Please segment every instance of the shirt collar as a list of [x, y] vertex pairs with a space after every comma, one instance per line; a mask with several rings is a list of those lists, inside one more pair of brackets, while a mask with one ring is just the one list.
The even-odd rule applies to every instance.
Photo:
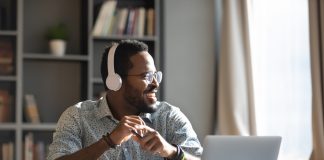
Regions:
[[139, 115], [145, 122], [146, 123], [152, 123], [152, 114], [148, 113], [140, 113], [140, 115]]
[[[97, 113], [97, 117], [100, 119], [104, 118], [105, 117], [109, 117], [116, 121], [119, 121], [117, 120], [113, 117], [113, 116], [109, 107], [108, 106], [108, 102], [106, 98], [106, 94], [104, 94], [104, 96], [99, 99], [99, 108]], [[139, 117], [140, 116], [146, 123], [152, 123], [152, 114], [150, 113], [140, 113]]]
[[106, 94], [104, 94], [104, 96], [99, 99], [99, 108], [97, 113], [97, 117], [100, 119], [101, 119], [108, 116], [109, 117], [113, 117], [113, 116], [108, 106], [107, 100], [106, 98]]

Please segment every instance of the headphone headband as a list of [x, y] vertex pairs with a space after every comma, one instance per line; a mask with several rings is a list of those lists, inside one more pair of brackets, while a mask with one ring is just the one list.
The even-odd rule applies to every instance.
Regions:
[[115, 73], [114, 64], [114, 57], [116, 49], [118, 46], [118, 44], [117, 43], [113, 43], [113, 44], [109, 50], [107, 63], [108, 73], [108, 77], [111, 73], [111, 75], [113, 74], [117, 74]]

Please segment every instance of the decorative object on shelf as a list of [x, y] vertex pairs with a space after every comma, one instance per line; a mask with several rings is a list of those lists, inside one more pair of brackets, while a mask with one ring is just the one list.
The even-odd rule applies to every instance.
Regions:
[[26, 94], [25, 97], [26, 104], [25, 109], [25, 113], [27, 121], [33, 123], [40, 123], [40, 121], [38, 109], [34, 95], [30, 94]]
[[62, 23], [59, 24], [48, 29], [46, 36], [49, 41], [50, 52], [54, 55], [57, 56], [62, 56], [65, 54], [66, 48], [66, 42], [68, 38], [68, 31], [66, 25]]

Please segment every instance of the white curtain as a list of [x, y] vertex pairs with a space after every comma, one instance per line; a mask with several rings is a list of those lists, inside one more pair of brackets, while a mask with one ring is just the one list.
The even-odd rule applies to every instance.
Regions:
[[216, 130], [216, 134], [227, 135], [255, 135], [255, 123], [252, 78], [252, 72], [251, 68], [249, 36], [247, 5], [247, 0], [222, 0], [222, 11], [220, 48], [220, 53], [218, 77], [218, 89], [217, 93], [218, 97], [217, 103]]
[[312, 79], [312, 95], [313, 93], [312, 102], [312, 120], [313, 142], [313, 150], [311, 160], [324, 160], [324, 122], [323, 113], [324, 115], [323, 108], [324, 104], [323, 103], [324, 71], [324, 38], [324, 5], [323, 1], [319, 0], [309, 0], [309, 5], [310, 27], [310, 37], [311, 57]]

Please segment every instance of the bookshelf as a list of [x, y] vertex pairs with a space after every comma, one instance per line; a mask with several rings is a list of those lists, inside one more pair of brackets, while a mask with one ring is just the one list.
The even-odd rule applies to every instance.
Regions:
[[[161, 4], [160, 0], [119, 0], [115, 6], [113, 17], [111, 21], [110, 20], [111, 25], [107, 25], [111, 27], [110, 29], [108, 26], [108, 32], [104, 34], [94, 34], [95, 26], [99, 18], [102, 7], [105, 1], [103, 0], [94, 0], [89, 2], [89, 8], [88, 23], [90, 30], [89, 29], [88, 46], [89, 46], [88, 51], [90, 54], [90, 72], [89, 91], [90, 91], [88, 96], [93, 98], [98, 97], [103, 90], [102, 86], [103, 84], [100, 73], [100, 65], [102, 52], [105, 46], [108, 42], [117, 41], [124, 39], [136, 39], [145, 42], [149, 47], [149, 52], [155, 60], [155, 62], [157, 69], [162, 69], [162, 63], [163, 58], [161, 52], [161, 47], [160, 49], [161, 41], [160, 17]], [[116, 29], [116, 23], [120, 23], [121, 19], [118, 15], [121, 10], [128, 10], [128, 16], [130, 15], [130, 11], [138, 12], [138, 8], [143, 8], [146, 12], [150, 9], [154, 9], [154, 33], [148, 34], [147, 32], [146, 21], [144, 25], [143, 34], [134, 33], [127, 33], [127, 21], [124, 25], [123, 33], [117, 33], [115, 27]], [[162, 88], [158, 96], [162, 98], [163, 93]], [[137, 30], [135, 26], [133, 30]], [[144, 17], [147, 17], [146, 13]], [[129, 17], [125, 18], [129, 20]]]
[[[26, 1], [22, 0], [0, 0], [0, 57], [3, 52], [4, 48], [9, 48], [7, 52], [11, 54], [6, 62], [0, 62], [0, 66], [4, 64], [10, 67], [7, 72], [0, 73], [0, 91], [6, 91], [10, 95], [9, 102], [8, 120], [0, 121], [0, 148], [5, 144], [13, 143], [13, 155], [15, 160], [19, 160], [24, 159], [25, 145], [25, 138], [32, 134], [32, 140], [34, 144], [47, 147], [52, 141], [52, 134], [56, 126], [56, 122], [63, 111], [68, 107], [80, 101], [88, 99], [96, 99], [104, 89], [100, 74], [100, 69], [101, 55], [104, 49], [105, 45], [112, 41], [118, 41], [124, 39], [136, 39], [146, 42], [149, 46], [149, 51], [155, 59], [157, 68], [162, 69], [161, 39], [160, 18], [160, 12], [161, 4], [160, 0], [118, 0], [117, 5], [117, 9], [123, 8], [132, 9], [142, 7], [146, 9], [150, 8], [154, 8], [154, 34], [121, 34], [93, 35], [92, 32], [101, 7], [105, 0], [30, 0]], [[48, 46], [48, 42], [45, 37], [45, 33], [49, 26], [52, 26], [61, 22], [65, 23], [69, 30], [69, 38], [67, 42], [67, 48], [64, 56], [56, 56], [51, 54]], [[34, 95], [40, 119], [40, 123], [30, 123], [25, 113], [25, 108], [26, 104], [25, 97], [26, 93]], [[161, 86], [161, 93], [163, 93], [163, 86]], [[162, 94], [159, 95], [162, 99]]]
[[[18, 54], [19, 38], [17, 24], [17, 12], [18, 12], [16, 0], [2, 0], [0, 3], [0, 125], [0, 143], [1, 149], [5, 150], [9, 153], [9, 150], [6, 146], [10, 143], [13, 147], [17, 140], [17, 103], [18, 87], [19, 83], [17, 70], [19, 53]], [[10, 152], [14, 152], [11, 146]], [[11, 156], [14, 156], [14, 153], [11, 153]]]

